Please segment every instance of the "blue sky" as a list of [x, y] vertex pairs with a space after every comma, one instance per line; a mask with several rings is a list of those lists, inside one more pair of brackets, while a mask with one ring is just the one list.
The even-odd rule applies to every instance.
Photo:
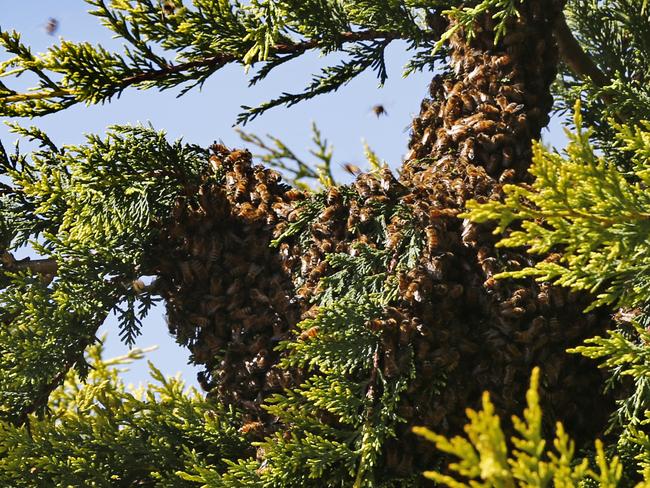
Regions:
[[[285, 91], [300, 91], [325, 62], [316, 52], [274, 72], [263, 82], [252, 88], [247, 87], [248, 77], [241, 66], [229, 66], [208, 80], [200, 91], [196, 88], [181, 98], [176, 98], [178, 91], [128, 90], [118, 99], [103, 105], [74, 107], [63, 112], [32, 120], [18, 120], [25, 125], [35, 125], [45, 130], [57, 144], [75, 144], [83, 141], [83, 133], [101, 133], [112, 124], [150, 123], [157, 129], [164, 129], [172, 140], [181, 137], [186, 141], [206, 146], [219, 139], [229, 147], [241, 147], [245, 145], [234, 131], [233, 125], [242, 105], [253, 106]], [[398, 167], [406, 150], [410, 120], [418, 112], [421, 99], [426, 95], [431, 73], [416, 73], [405, 79], [401, 77], [402, 67], [408, 58], [403, 44], [396, 44], [388, 48], [389, 79], [384, 87], [380, 89], [374, 74], [366, 73], [335, 93], [302, 103], [289, 109], [278, 108], [256, 119], [243, 129], [258, 135], [272, 134], [282, 140], [297, 153], [308, 158], [311, 122], [315, 120], [323, 134], [334, 147], [334, 159], [338, 164], [351, 163], [363, 166], [363, 139], [383, 159], [393, 167]], [[111, 32], [100, 25], [97, 18], [87, 14], [89, 7], [83, 0], [24, 0], [20, 2], [0, 0], [0, 26], [4, 30], [17, 29], [34, 52], [42, 52], [59, 39], [97, 43], [119, 50], [120, 42], [111, 38]], [[172, 375], [180, 371], [188, 383], [195, 384], [195, 367], [187, 364], [188, 353], [169, 336], [161, 306], [147, 318], [137, 344], [138, 348], [158, 344], [158, 349], [147, 356], [163, 373]], [[107, 356], [123, 355], [127, 349], [118, 339], [115, 320], [111, 320], [101, 329], [108, 334]], [[149, 378], [145, 363], [133, 365], [123, 378], [136, 383]], [[552, 145], [563, 145], [561, 132], [554, 123], [554, 129], [545, 132], [544, 139]], [[1, 124], [0, 139], [6, 147], [11, 147], [17, 138]], [[54, 36], [47, 35], [45, 27], [49, 18], [56, 18], [60, 24]], [[370, 109], [377, 104], [384, 105], [389, 115], [377, 118]], [[6, 53], [0, 53], [0, 61], [6, 59]], [[340, 177], [344, 173], [337, 167]]]

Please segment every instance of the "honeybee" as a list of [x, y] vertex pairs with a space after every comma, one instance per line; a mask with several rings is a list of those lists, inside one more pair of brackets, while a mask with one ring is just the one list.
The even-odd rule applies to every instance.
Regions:
[[53, 36], [57, 31], [59, 26], [59, 22], [57, 18], [50, 17], [45, 25], [45, 30], [48, 35]]
[[284, 193], [284, 196], [290, 201], [295, 201], [304, 199], [304, 193], [301, 191], [297, 189], [292, 188]]
[[376, 115], [374, 116], [379, 117], [383, 115], [387, 116], [388, 114], [384, 106], [380, 104], [378, 104], [373, 106], [371, 110]]
[[476, 106], [474, 98], [469, 95], [469, 94], [465, 92], [461, 92], [463, 93], [460, 93], [460, 97], [463, 103], [463, 107], [466, 112], [473, 112]]
[[327, 196], [326, 197], [326, 201], [327, 205], [332, 205], [340, 199], [341, 194], [339, 188], [335, 186], [331, 186], [328, 190]]
[[246, 423], [240, 428], [240, 432], [245, 435], [250, 433], [254, 434], [258, 433], [263, 429], [264, 425], [262, 422], [258, 421], [252, 421]]
[[356, 176], [361, 173], [361, 169], [358, 166], [351, 163], [345, 163], [341, 165], [344, 170], [348, 173], [354, 176]]
[[489, 117], [496, 117], [500, 115], [500, 110], [494, 105], [487, 103], [482, 103], [478, 108], [481, 112], [485, 114]]
[[463, 99], [459, 96], [455, 95], [451, 96], [444, 107], [444, 112], [443, 117], [446, 119], [454, 119], [459, 118], [461, 114], [464, 106]]
[[331, 205], [324, 208], [319, 217], [321, 221], [329, 221], [333, 219], [340, 207], [336, 205]]
[[162, 10], [164, 17], [168, 17], [174, 14], [176, 10], [176, 5], [174, 1], [172, 0], [166, 0], [162, 5]]
[[432, 226], [426, 226], [425, 231], [427, 242], [427, 246], [430, 251], [434, 249], [438, 246], [439, 242], [439, 238], [437, 230]]
[[447, 130], [447, 133], [455, 143], [459, 140], [466, 138], [469, 134], [469, 129], [466, 125], [462, 124], [454, 124], [451, 128]]
[[319, 331], [319, 327], [318, 326], [314, 326], [310, 328], [305, 330], [298, 336], [298, 340], [302, 341], [306, 341], [307, 340], [312, 339], [317, 336]]
[[510, 55], [506, 54], [501, 56], [494, 58], [493, 62], [496, 67], [501, 68], [508, 66], [512, 64], [512, 59]]
[[493, 132], [496, 127], [496, 122], [495, 122], [491, 120], [481, 120], [476, 122], [475, 122], [472, 127], [478, 132], [486, 133], [487, 132]]
[[398, 375], [400, 370], [398, 365], [395, 359], [395, 354], [393, 349], [385, 349], [383, 357], [383, 372], [386, 378], [392, 378]]
[[432, 132], [432, 128], [428, 127], [424, 132], [424, 134], [421, 140], [421, 144], [424, 146], [426, 146], [430, 139]]

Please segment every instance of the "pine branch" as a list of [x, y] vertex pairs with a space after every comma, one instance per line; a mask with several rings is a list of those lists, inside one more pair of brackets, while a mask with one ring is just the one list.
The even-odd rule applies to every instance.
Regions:
[[[201, 72], [199, 79], [203, 81], [211, 74], [230, 63], [242, 61], [242, 57], [237, 53], [220, 52], [215, 55], [178, 64], [168, 63], [166, 67], [138, 71], [120, 79], [119, 72], [111, 73], [110, 85], [91, 95], [80, 91], [78, 87], [63, 83], [54, 84], [48, 83], [44, 89], [20, 93], [12, 91], [0, 91], [0, 114], [10, 116], [37, 116], [62, 110], [80, 102], [97, 103], [108, 100], [130, 87], [147, 87], [152, 84], [158, 84], [162, 90], [189, 80], [197, 76], [197, 71]], [[328, 50], [331, 40], [313, 39], [295, 43], [278, 42], [269, 48], [267, 58], [263, 60], [272, 62], [275, 57], [285, 55], [296, 56], [313, 49]], [[403, 33], [370, 30], [356, 32], [348, 31], [338, 33], [337, 38], [338, 45], [368, 41], [378, 41], [389, 42], [393, 40], [404, 38]], [[27, 49], [19, 43], [18, 37], [3, 33], [4, 46], [16, 52], [22, 53]], [[42, 75], [44, 67], [44, 60], [37, 60], [31, 56], [28, 68], [19, 69], [18, 73], [27, 70]], [[130, 71], [121, 58], [111, 55], [99, 47], [98, 53], [102, 54], [108, 62], [118, 65], [125, 72]], [[251, 67], [261, 61], [254, 58], [247, 62]], [[0, 76], [7, 76], [15, 72], [3, 72], [0, 68]], [[80, 46], [87, 50], [93, 50], [88, 46]], [[68, 48], [74, 45], [67, 43]]]
[[574, 36], [566, 21], [566, 18], [562, 13], [558, 18], [555, 28], [555, 36], [558, 43], [558, 47], [562, 58], [577, 77], [582, 78], [590, 78], [595, 85], [602, 88], [610, 84], [611, 81], [596, 64], [590, 56], [585, 52], [580, 44]]

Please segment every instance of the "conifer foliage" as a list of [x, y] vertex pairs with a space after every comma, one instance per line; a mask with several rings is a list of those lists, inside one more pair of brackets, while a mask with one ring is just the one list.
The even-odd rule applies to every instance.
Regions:
[[[0, 67], [0, 115], [37, 118], [82, 103], [104, 103], [131, 87], [190, 90], [228, 64], [242, 64], [254, 85], [310, 50], [338, 54], [339, 62], [323, 69], [301, 93], [283, 93], [257, 107], [245, 107], [238, 121], [244, 123], [270, 110], [334, 91], [368, 69], [386, 82], [385, 47], [403, 39], [412, 56], [404, 71], [437, 70], [413, 124], [408, 152], [398, 175], [368, 152], [371, 169], [349, 185], [334, 184], [329, 146], [315, 127], [317, 167], [309, 167], [276, 138], [272, 148], [256, 135], [241, 133], [244, 140], [268, 151], [259, 165], [248, 150], [172, 142], [150, 127], [115, 126], [77, 146], [58, 146], [40, 129], [12, 124], [13, 130], [41, 146], [29, 154], [0, 150], [0, 287], [0, 482], [10, 486], [353, 486], [427, 486], [429, 479], [454, 486], [573, 486], [579, 483], [632, 484], [650, 479], [648, 318], [647, 176], [649, 151], [647, 5], [641, 0], [484, 0], [468, 1], [192, 0], [86, 0], [102, 23], [126, 43], [121, 53], [67, 40], [35, 56], [16, 33], [0, 29], [0, 43], [12, 57]], [[119, 382], [115, 366], [140, 356], [103, 361], [95, 334], [108, 315], [117, 312], [122, 340], [133, 345], [143, 317], [159, 299], [165, 302], [170, 332], [190, 351], [206, 395], [183, 391], [183, 384], [153, 371], [154, 384], [131, 392]], [[553, 109], [577, 108], [565, 157], [536, 143]], [[24, 72], [34, 75], [37, 85], [21, 93], [8, 85]], [[15, 259], [16, 249], [30, 244], [39, 259]], [[511, 424], [498, 419], [520, 413], [524, 396], [529, 407]], [[543, 440], [555, 435], [553, 454]]]

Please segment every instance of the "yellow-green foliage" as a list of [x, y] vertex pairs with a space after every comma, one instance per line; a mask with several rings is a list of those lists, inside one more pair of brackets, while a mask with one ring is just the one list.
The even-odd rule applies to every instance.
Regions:
[[179, 378], [166, 378], [151, 365], [153, 382], [137, 389], [126, 387], [119, 378], [120, 367], [143, 356], [142, 350], [133, 350], [126, 356], [110, 360], [101, 360], [101, 345], [89, 348], [88, 357], [92, 367], [85, 383], [72, 371], [68, 373], [65, 383], [50, 395], [48, 415], [40, 418], [32, 413], [27, 424], [20, 427], [0, 419], [0, 487], [50, 487], [165, 486], [172, 487], [199, 486], [192, 478], [193, 473], [207, 470], [214, 471], [226, 468], [222, 458], [236, 458], [247, 454], [247, 444], [238, 429], [238, 418], [218, 404], [208, 401], [195, 388], [187, 389]]
[[567, 132], [570, 141], [566, 149], [566, 157], [548, 150], [538, 143], [534, 143], [534, 155], [530, 173], [536, 178], [530, 186], [504, 185], [505, 201], [482, 204], [469, 201], [467, 217], [476, 222], [497, 221], [496, 233], [503, 233], [515, 222], [522, 223], [499, 242], [499, 246], [513, 247], [526, 246], [530, 253], [543, 254], [560, 250], [559, 260], [545, 260], [522, 270], [505, 273], [501, 276], [535, 276], [541, 281], [551, 281], [564, 286], [599, 293], [592, 307], [613, 302], [635, 308], [645, 302], [650, 294], [650, 240], [650, 194], [647, 189], [650, 182], [650, 122], [640, 126], [615, 125], [621, 155], [632, 162], [632, 173], [624, 173], [607, 159], [597, 154], [589, 141], [592, 130], [583, 130], [579, 104], [577, 104], [575, 119], [576, 133]]
[[546, 486], [565, 487], [580, 486], [581, 482], [591, 479], [603, 487], [615, 487], [621, 478], [622, 468], [618, 458], [607, 459], [600, 441], [595, 442], [597, 470], [592, 469], [587, 459], [579, 460], [574, 459], [574, 443], [570, 440], [561, 423], [557, 423], [553, 449], [547, 449], [547, 443], [542, 436], [542, 413], [538, 396], [539, 368], [535, 368], [532, 374], [530, 387], [526, 395], [527, 405], [522, 418], [513, 415], [512, 421], [517, 434], [511, 439], [513, 448], [509, 451], [506, 439], [488, 393], [484, 393], [481, 411], [467, 410], [469, 422], [465, 427], [467, 438], [457, 436], [450, 439], [422, 427], [415, 427], [414, 431], [435, 443], [437, 449], [458, 458], [457, 462], [448, 465], [448, 475], [438, 471], [424, 472], [427, 478], [453, 488], [464, 487], [542, 487]]

